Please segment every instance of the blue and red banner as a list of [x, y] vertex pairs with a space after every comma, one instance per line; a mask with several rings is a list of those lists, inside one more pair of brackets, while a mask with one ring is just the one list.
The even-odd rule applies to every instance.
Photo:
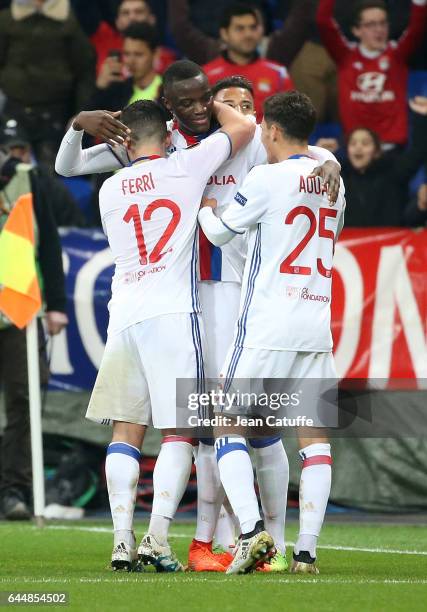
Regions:
[[[376, 228], [367, 230], [355, 229], [344, 230], [336, 247], [333, 278], [332, 322], [337, 369], [340, 376], [381, 379], [427, 379], [427, 230], [402, 230], [395, 228]], [[100, 231], [71, 229], [61, 231], [67, 288], [69, 325], [54, 341], [51, 363], [51, 389], [90, 389], [93, 385], [105, 343], [108, 318], [107, 304], [110, 297], [111, 278], [113, 273], [112, 256], [105, 237]]]

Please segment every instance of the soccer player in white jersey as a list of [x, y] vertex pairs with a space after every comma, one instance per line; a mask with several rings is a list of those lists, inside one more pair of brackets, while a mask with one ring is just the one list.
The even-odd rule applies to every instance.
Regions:
[[183, 567], [171, 551], [167, 540], [168, 530], [187, 484], [192, 462], [192, 440], [176, 435], [177, 408], [176, 379], [193, 378], [199, 382], [203, 379], [203, 331], [200, 324], [196, 277], [196, 229], [198, 208], [207, 179], [221, 164], [250, 140], [254, 131], [253, 124], [229, 107], [216, 103], [215, 110], [221, 129], [196, 146], [165, 157], [170, 138], [164, 119], [164, 110], [152, 101], [139, 101], [123, 110], [123, 121], [133, 130], [128, 149], [131, 165], [107, 180], [100, 190], [99, 199], [101, 219], [115, 262], [106, 346], [86, 416], [97, 422], [113, 421], [113, 438], [107, 452], [106, 473], [114, 530], [113, 569], [129, 569], [137, 554], [132, 524], [139, 469], [140, 450], [146, 426], [151, 423], [165, 436], [153, 475], [153, 504], [149, 530], [139, 546], [138, 555], [143, 562], [150, 562], [160, 571], [180, 571]]
[[[298, 92], [272, 95], [265, 103], [262, 130], [262, 140], [267, 151], [269, 164], [252, 169], [235, 197], [235, 201], [220, 216], [214, 215], [215, 199], [207, 200], [199, 215], [199, 221], [207, 237], [218, 246], [249, 230], [249, 246], [243, 281], [239, 318], [235, 331], [235, 340], [229, 351], [222, 370], [226, 391], [234, 379], [275, 378], [289, 379], [294, 378], [335, 379], [336, 375], [332, 353], [332, 339], [330, 326], [331, 274], [334, 245], [343, 223], [344, 191], [342, 186], [336, 203], [333, 207], [319, 178], [309, 178], [315, 164], [308, 149], [308, 138], [315, 126], [315, 110], [307, 96]], [[275, 546], [260, 517], [253, 481], [252, 467], [245, 438], [224, 435], [221, 431], [216, 440], [217, 457], [221, 480], [234, 512], [238, 516], [242, 532], [234, 559], [227, 572], [237, 573], [249, 570]], [[301, 299], [307, 293], [323, 297], [317, 300]], [[301, 561], [314, 566], [312, 554]], [[326, 503], [321, 497], [313, 502], [324, 507]]]
[[[247, 241], [243, 238], [220, 249], [212, 247], [202, 235], [200, 241], [200, 292], [208, 346], [204, 367], [208, 377], [216, 377], [224, 360], [227, 349], [232, 340], [234, 324], [237, 319], [241, 284]], [[171, 148], [179, 149], [203, 140], [210, 128], [212, 97], [206, 76], [198, 65], [186, 60], [174, 63], [164, 74], [165, 101], [175, 118], [172, 133]], [[211, 553], [212, 541], [222, 494], [213, 447], [208, 439], [199, 443], [197, 463], [198, 473], [198, 512], [196, 533], [189, 552], [189, 566], [193, 569], [208, 569], [221, 571], [221, 565]], [[127, 163], [127, 157], [120, 148], [101, 145], [81, 150], [82, 127], [94, 135], [94, 124], [101, 119], [108, 125], [103, 135], [114, 139], [114, 124], [111, 116], [98, 111], [94, 113], [80, 113], [64, 138], [57, 159], [56, 170], [65, 175], [110, 171]], [[288, 465], [281, 440], [276, 436], [262, 442], [256, 441], [254, 450], [264, 513], [274, 534], [278, 550], [284, 552], [284, 535], [283, 520], [286, 504], [283, 498], [271, 495], [272, 483], [282, 476], [281, 482], [287, 481]], [[266, 153], [262, 145], [258, 126], [253, 140], [209, 179], [205, 195], [216, 198], [219, 205], [231, 201], [234, 193], [252, 167], [266, 161]], [[339, 179], [339, 166], [332, 162], [335, 158], [325, 150], [314, 147], [310, 151], [321, 162], [325, 162], [321, 168], [322, 176], [334, 192]], [[119, 138], [125, 135], [125, 128], [119, 126]]]

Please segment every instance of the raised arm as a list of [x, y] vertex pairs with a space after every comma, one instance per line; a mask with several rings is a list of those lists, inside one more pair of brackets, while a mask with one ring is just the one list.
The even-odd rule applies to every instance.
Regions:
[[58, 174], [67, 177], [114, 171], [123, 167], [123, 165], [113, 153], [111, 148], [106, 144], [96, 145], [83, 150], [82, 146], [83, 130], [77, 131], [71, 126], [62, 140], [55, 162], [55, 169]]
[[427, 158], [427, 97], [417, 97], [409, 102], [412, 111], [411, 118], [412, 122], [411, 137], [410, 142], [408, 147], [401, 155], [393, 157], [394, 163], [394, 172], [396, 177], [403, 182], [408, 182], [419, 169]]
[[290, 66], [293, 61], [307, 39], [310, 28], [314, 21], [315, 10], [317, 5], [317, 0], [299, 0], [294, 2], [288, 16], [285, 20], [281, 29], [276, 31], [271, 34], [267, 50], [267, 58], [273, 60], [286, 66]]
[[333, 17], [333, 12], [335, 4], [335, 0], [320, 0], [319, 3], [316, 18], [317, 24], [322, 41], [329, 53], [337, 64], [339, 64], [343, 61], [350, 49], [350, 45], [348, 41], [342, 33], [337, 23]]
[[[121, 112], [112, 113], [108, 111], [82, 111], [74, 119], [72, 125], [63, 138], [56, 158], [55, 167], [56, 172], [64, 176], [72, 176], [113, 171], [121, 168], [126, 164], [112, 147], [123, 144], [130, 134], [130, 130], [117, 119]], [[93, 136], [109, 143], [82, 149], [82, 141], [84, 131]]]
[[420, 44], [426, 27], [427, 5], [427, 0], [412, 0], [412, 5], [408, 27], [404, 31], [397, 44], [396, 53], [405, 61], [407, 61]]
[[242, 234], [261, 219], [267, 209], [269, 197], [269, 190], [263, 175], [264, 169], [258, 167], [251, 170], [245, 179], [240, 189], [236, 194], [233, 203], [224, 211], [220, 217], [215, 215], [216, 200], [205, 198], [202, 203], [202, 207], [199, 213], [198, 219], [204, 233], [211, 243], [218, 247], [224, 245], [237, 235]]
[[219, 40], [209, 37], [201, 31], [191, 22], [189, 6], [188, 0], [169, 0], [168, 5], [168, 17], [170, 29], [180, 51], [190, 59], [200, 64], [204, 64], [210, 61], [219, 55], [221, 48]]
[[229, 137], [231, 144], [231, 156], [233, 156], [243, 147], [248, 144], [255, 134], [256, 124], [252, 121], [250, 117], [243, 115], [228, 105], [214, 101], [214, 113], [221, 127], [221, 131], [225, 132]]

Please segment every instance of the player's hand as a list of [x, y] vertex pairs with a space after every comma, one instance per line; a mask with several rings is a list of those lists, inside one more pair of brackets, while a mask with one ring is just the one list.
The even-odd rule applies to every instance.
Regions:
[[204, 208], [209, 207], [213, 209], [214, 211], [217, 206], [217, 200], [214, 198], [203, 197], [202, 199], [200, 208]]
[[336, 162], [329, 160], [322, 165], [315, 168], [309, 176], [314, 177], [319, 176], [327, 187], [327, 192], [330, 206], [333, 206], [337, 200], [340, 186], [340, 167]]
[[409, 105], [412, 110], [417, 113], [423, 115], [427, 115], [427, 97], [425, 96], [417, 96], [415, 97], [409, 101]]
[[333, 153], [335, 153], [339, 148], [339, 144], [337, 139], [333, 138], [319, 138], [317, 142], [316, 141], [316, 146], [324, 148], [328, 150]]
[[103, 110], [96, 110], [92, 111], [82, 111], [76, 117], [73, 122], [73, 128], [76, 130], [84, 130], [89, 134], [103, 141], [113, 145], [118, 144], [124, 144], [130, 137], [130, 129], [119, 121], [118, 117], [120, 117], [121, 111], [114, 112]]
[[47, 311], [46, 314], [46, 319], [47, 331], [49, 335], [55, 335], [59, 333], [68, 323], [68, 318], [66, 314], [62, 312], [56, 311]]
[[122, 65], [118, 58], [114, 57], [107, 57], [107, 58], [102, 65], [98, 76], [96, 82], [96, 87], [100, 89], [105, 89], [109, 87], [112, 83], [119, 82], [123, 82], [124, 79], [122, 73]]

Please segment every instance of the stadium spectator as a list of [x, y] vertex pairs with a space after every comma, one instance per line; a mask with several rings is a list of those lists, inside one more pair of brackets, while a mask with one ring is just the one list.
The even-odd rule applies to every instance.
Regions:
[[0, 12], [0, 87], [7, 98], [4, 113], [5, 118], [15, 118], [31, 136], [31, 144], [38, 161], [53, 168], [55, 156], [68, 117], [78, 108], [85, 106], [93, 88], [94, 76], [94, 54], [89, 42], [75, 19], [70, 13], [69, 0], [13, 0], [10, 8]]
[[[115, 18], [111, 20], [111, 14], [113, 7], [104, 1], [97, 3], [92, 0], [88, 5], [87, 0], [73, 0], [73, 8], [84, 29], [96, 50], [97, 58], [97, 75], [100, 72], [111, 51], [121, 51], [123, 47], [123, 32], [133, 23], [143, 22], [152, 25], [156, 25], [156, 17], [147, 0], [122, 0], [118, 5]], [[176, 58], [175, 52], [170, 48], [163, 46], [159, 46], [155, 59], [155, 71], [161, 75]]]
[[81, 227], [85, 226], [85, 219], [74, 198], [62, 181], [56, 176], [52, 175], [42, 166], [35, 165], [28, 134], [21, 128], [15, 119], [10, 119], [0, 126], [0, 148], [13, 158], [18, 159], [24, 163], [32, 166], [32, 171], [38, 178], [38, 188], [44, 193], [44, 197], [49, 200], [55, 222], [58, 227], [74, 226]]
[[116, 111], [133, 102], [144, 99], [156, 100], [159, 96], [162, 79], [155, 71], [154, 64], [158, 46], [158, 37], [155, 27], [147, 23], [132, 23], [124, 32], [123, 52], [121, 57], [110, 57], [104, 63], [96, 81], [96, 89], [90, 105], [93, 108], [105, 108]]
[[273, 62], [261, 58], [257, 50], [261, 40], [263, 31], [260, 14], [252, 5], [238, 2], [232, 5], [226, 9], [221, 20], [220, 35], [226, 49], [216, 59], [203, 66], [211, 84], [223, 78], [239, 74], [249, 79], [253, 85], [256, 110], [259, 119], [262, 115], [262, 106], [265, 99], [275, 93], [288, 90], [294, 88], [285, 67]]
[[[0, 315], [0, 382], [4, 392], [7, 423], [3, 433], [0, 454], [0, 508], [5, 519], [29, 519], [31, 502], [31, 458], [29, 404], [25, 331], [14, 326], [2, 315]], [[65, 312], [66, 299], [61, 247], [57, 230], [50, 206], [49, 195], [41, 189], [38, 174], [29, 166], [16, 159], [9, 157], [0, 164], [0, 232], [7, 219], [9, 213], [19, 196], [32, 191], [36, 226], [37, 257], [46, 308], [46, 321], [48, 333], [52, 335], [59, 333], [68, 322]], [[44, 349], [45, 345], [44, 336], [40, 325], [40, 359], [42, 384], [47, 382], [48, 372]]]
[[409, 147], [405, 152], [395, 151], [383, 153], [378, 135], [369, 128], [356, 128], [350, 133], [347, 148], [348, 159], [342, 162], [342, 176], [346, 189], [346, 226], [361, 227], [417, 225], [425, 218], [423, 214], [419, 214], [427, 208], [421, 194], [419, 200], [418, 211], [413, 205], [408, 207], [408, 185], [411, 178], [427, 158], [427, 98], [419, 97], [410, 102], [413, 112], [413, 138]]
[[426, 14], [426, 0], [413, 0], [410, 21], [407, 29], [397, 42], [389, 41], [389, 25], [387, 8], [383, 0], [364, 0], [358, 4], [355, 13], [353, 32], [360, 44], [353, 45], [344, 37], [333, 17], [335, 0], [320, 0], [317, 15], [317, 22], [323, 42], [336, 63], [338, 71], [339, 109], [344, 131], [347, 135], [358, 126], [363, 126], [377, 132], [383, 145], [403, 145], [407, 140], [408, 133], [406, 103], [408, 68], [407, 64], [410, 57], [422, 39]]
[[[200, 64], [205, 64], [216, 58], [224, 50], [224, 44], [218, 37], [219, 23], [224, 11], [230, 7], [230, 0], [221, 0], [213, 5], [209, 0], [198, 0], [194, 2], [187, 0], [169, 0], [168, 5], [169, 24], [175, 40], [181, 52], [192, 60]], [[312, 18], [313, 10], [311, 6], [314, 0], [300, 0], [294, 2], [288, 13], [282, 29], [272, 32], [267, 41], [266, 57], [286, 66], [290, 65], [303, 44]], [[271, 3], [267, 1], [261, 3], [261, 8], [267, 9]], [[283, 0], [278, 4], [282, 7], [287, 2]], [[257, 8], [259, 14], [264, 17], [261, 11]], [[258, 7], [260, 2], [253, 6]]]

